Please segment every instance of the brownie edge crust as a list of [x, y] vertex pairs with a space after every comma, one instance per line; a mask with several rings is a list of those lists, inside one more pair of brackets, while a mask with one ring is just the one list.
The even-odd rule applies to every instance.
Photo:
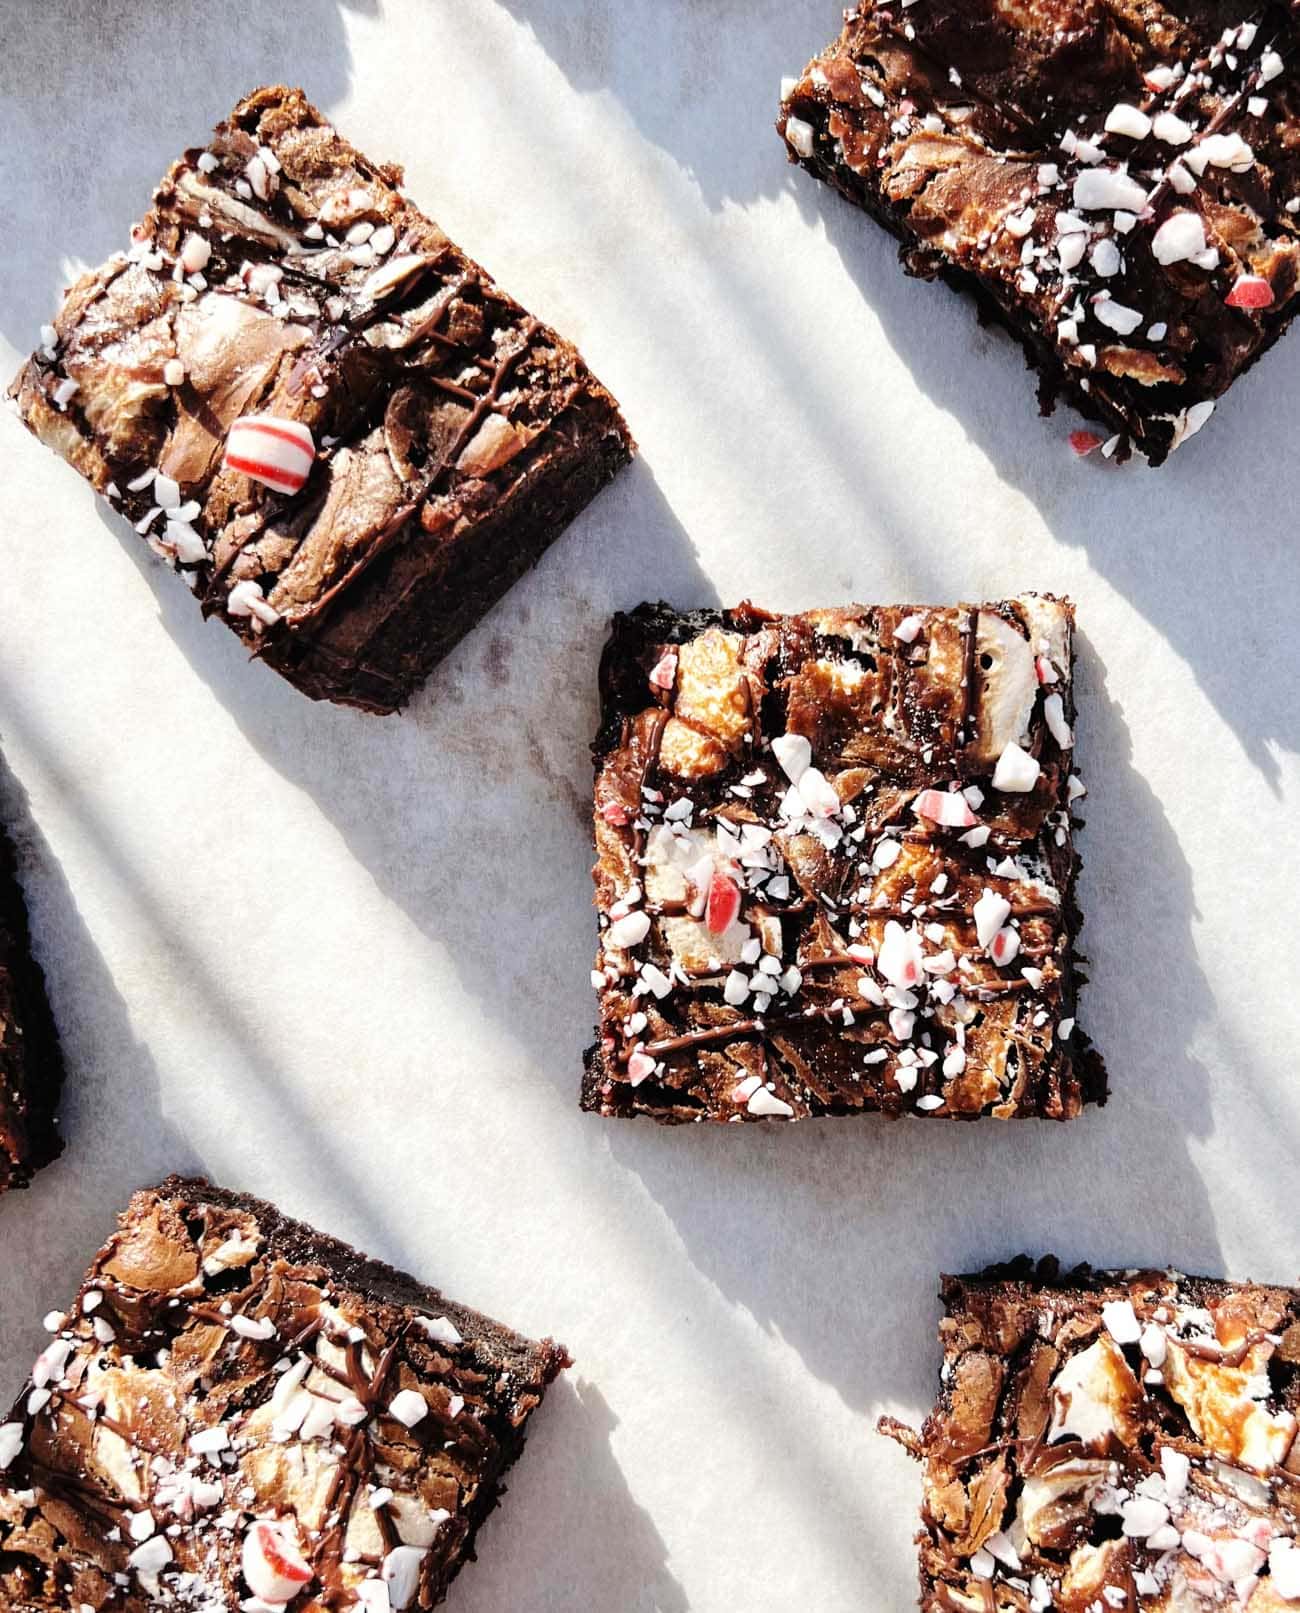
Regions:
[[928, 1613], [1107, 1613], [1108, 1609], [1196, 1613], [1293, 1613], [1300, 1604], [1300, 1443], [1300, 1290], [1192, 1277], [1171, 1271], [1060, 1271], [1055, 1261], [1022, 1259], [975, 1276], [943, 1278], [942, 1385], [938, 1402], [919, 1434], [888, 1417], [880, 1427], [924, 1464], [920, 1549], [921, 1607]]
[[644, 1115], [663, 1122], [782, 1120], [870, 1111], [956, 1119], [1075, 1116], [1107, 1094], [1104, 1067], [1076, 1025], [1074, 800], [1084, 792], [1073, 770], [1073, 606], [1049, 596], [1028, 595], [987, 605], [846, 607], [781, 617], [751, 606], [680, 613], [661, 603], [616, 616], [600, 669], [601, 727], [595, 742], [595, 885], [601, 937], [592, 978], [601, 1007], [598, 1039], [587, 1055], [582, 1106], [607, 1116]]
[[55, 1118], [66, 1071], [42, 971], [33, 958], [26, 906], [17, 877], [14, 848], [5, 830], [0, 826], [0, 1193], [29, 1185], [34, 1172], [57, 1159], [65, 1146]]
[[166, 1606], [201, 1613], [313, 1613], [356, 1606], [370, 1613], [435, 1606], [474, 1548], [476, 1533], [500, 1495], [502, 1475], [521, 1452], [527, 1420], [569, 1358], [561, 1345], [527, 1340], [405, 1275], [289, 1218], [257, 1199], [176, 1177], [136, 1194], [64, 1313], [46, 1318], [52, 1335], [0, 1436], [0, 1606], [28, 1613], [88, 1608], [97, 1613], [150, 1613]]
[[297, 91], [280, 86], [256, 90], [218, 127], [206, 148], [188, 150], [163, 179], [129, 249], [77, 280], [11, 389], [26, 425], [84, 476], [189, 583], [206, 615], [219, 616], [260, 657], [309, 695], [387, 713], [403, 705], [432, 669], [630, 458], [635, 447], [616, 403], [569, 343], [518, 305], [403, 195], [401, 168], [368, 160]]
[[841, 38], [784, 85], [778, 125], [790, 158], [863, 209], [899, 239], [905, 270], [968, 292], [1023, 345], [1046, 411], [1059, 393], [1111, 435], [1108, 453], [1139, 452], [1155, 465], [1202, 427], [1230, 385], [1276, 341], [1295, 316], [1300, 260], [1300, 103], [1295, 86], [1296, 17], [1289, 5], [1232, 6], [1217, 0], [1047, 0], [1029, 7], [994, 0], [863, 3], [847, 10]]

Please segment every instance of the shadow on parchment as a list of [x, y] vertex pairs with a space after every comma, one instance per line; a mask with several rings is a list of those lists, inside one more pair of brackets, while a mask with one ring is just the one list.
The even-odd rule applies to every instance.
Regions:
[[[33, 1358], [44, 1310], [62, 1303], [133, 1191], [174, 1171], [203, 1175], [202, 1143], [177, 1130], [168, 1117], [169, 1104], [180, 1108], [190, 1087], [211, 1079], [210, 1070], [172, 1067], [163, 1072], [132, 1030], [129, 1009], [85, 924], [62, 872], [33, 824], [18, 786], [7, 775], [3, 810], [15, 842], [29, 904], [36, 957], [44, 966], [69, 1073], [61, 1111], [66, 1153], [38, 1175], [29, 1189], [0, 1199], [0, 1248], [19, 1251], [35, 1292], [47, 1298], [39, 1315], [21, 1316], [0, 1301], [0, 1358], [18, 1382], [22, 1363]], [[340, 1187], [353, 1217], [349, 1233], [381, 1257], [407, 1267], [419, 1266], [420, 1239], [401, 1203], [376, 1195], [342, 1142], [318, 1128], [302, 1097], [280, 1079], [265, 1003], [234, 998], [221, 984], [220, 971], [155, 893], [150, 868], [135, 863], [114, 822], [104, 820], [54, 744], [0, 678], [0, 722], [56, 793], [93, 858], [96, 881], [113, 888], [115, 908], [187, 985], [191, 1013], [220, 1055], [232, 1126], [248, 1122], [247, 1095], [274, 1098], [277, 1118], [276, 1180], [266, 1183], [230, 1178], [222, 1185], [265, 1191], [292, 1214], [298, 1207], [280, 1192], [281, 1181], [325, 1175]]]
[[[43, 967], [68, 1071], [59, 1117], [66, 1147], [60, 1159], [36, 1175], [30, 1188], [0, 1197], [0, 1242], [6, 1250], [21, 1249], [24, 1272], [38, 1294], [48, 1295], [47, 1309], [67, 1303], [92, 1253], [112, 1229], [114, 1217], [137, 1187], [170, 1171], [202, 1169], [199, 1157], [166, 1119], [155, 1060], [133, 1032], [129, 1012], [82, 917], [59, 864], [30, 816], [25, 792], [5, 762], [0, 759], [0, 815], [15, 844], [19, 876], [28, 905], [36, 959]], [[7, 1405], [20, 1386], [27, 1366], [46, 1341], [40, 1315], [19, 1314], [0, 1294], [0, 1407]], [[17, 727], [11, 711], [3, 710], [4, 731]]]
[[[485, 1525], [480, 1562], [466, 1569], [456, 1585], [455, 1602], [464, 1613], [496, 1613], [507, 1607], [522, 1613], [540, 1613], [544, 1610], [609, 1610], [615, 1613], [689, 1613], [689, 1599], [667, 1566], [667, 1549], [650, 1516], [633, 1498], [609, 1442], [618, 1422], [594, 1384], [565, 1376], [553, 1386], [531, 1430], [525, 1455], [511, 1475], [503, 1522], [499, 1515]], [[496, 1550], [496, 1531], [509, 1536], [509, 1552]]]
[[795, 73], [838, 32], [841, 20], [834, 6], [798, 6], [786, 0], [713, 0], [668, 6], [659, 0], [575, 0], [561, 7], [538, 0], [495, 0], [498, 7], [532, 34], [576, 91], [585, 94], [604, 92], [615, 98], [644, 138], [669, 154], [696, 185], [710, 209], [776, 196], [784, 185], [783, 145], [775, 130], [782, 77]]

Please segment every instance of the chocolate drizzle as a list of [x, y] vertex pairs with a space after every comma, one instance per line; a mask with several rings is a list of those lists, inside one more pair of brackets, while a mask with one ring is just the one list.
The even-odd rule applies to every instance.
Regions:
[[[533, 1345], [394, 1271], [279, 1216], [269, 1205], [174, 1178], [138, 1197], [90, 1271], [60, 1342], [48, 1403], [20, 1401], [25, 1446], [0, 1477], [0, 1593], [21, 1585], [26, 1613], [63, 1613], [71, 1584], [90, 1585], [95, 1571], [121, 1575], [120, 1591], [100, 1608], [145, 1613], [153, 1607], [143, 1575], [158, 1573], [164, 1592], [176, 1589], [180, 1575], [197, 1573], [232, 1606], [250, 1594], [240, 1568], [243, 1530], [252, 1516], [286, 1520], [314, 1574], [299, 1604], [342, 1609], [358, 1606], [357, 1582], [381, 1574], [387, 1554], [403, 1543], [403, 1516], [440, 1505], [447, 1513], [421, 1563], [419, 1606], [437, 1603], [471, 1547], [477, 1526], [494, 1501], [501, 1473], [518, 1454], [527, 1417], [568, 1357], [552, 1344]], [[301, 1395], [338, 1406], [355, 1396], [365, 1421], [338, 1422], [302, 1442], [305, 1466], [294, 1455], [305, 1411], [292, 1403]], [[210, 1278], [203, 1263], [233, 1232], [257, 1248], [232, 1288], [223, 1266]], [[428, 1413], [410, 1429], [386, 1411], [399, 1378], [425, 1400]], [[126, 1443], [142, 1498], [131, 1497], [118, 1455], [93, 1443], [97, 1429]], [[425, 1341], [417, 1320], [452, 1313], [459, 1344]], [[157, 1533], [169, 1552], [138, 1575], [128, 1560], [136, 1545]], [[240, 1318], [275, 1318], [277, 1338], [245, 1338], [231, 1326]], [[97, 1338], [81, 1302], [92, 1287], [99, 1296], [94, 1315], [112, 1319], [114, 1339]], [[189, 1444], [195, 1434], [227, 1428], [227, 1443], [199, 1459]], [[393, 1488], [406, 1510], [362, 1495], [367, 1483]], [[348, 1535], [354, 1515], [369, 1529], [372, 1513], [378, 1544]], [[31, 1546], [44, 1532], [61, 1543], [47, 1563]], [[282, 1403], [270, 1405], [286, 1373], [297, 1371]], [[97, 1403], [109, 1393], [117, 1398], [113, 1415]], [[193, 1498], [195, 1482], [220, 1498]], [[454, 1418], [439, 1400], [460, 1400]]]
[[477, 398], [466, 420], [450, 444], [437, 458], [416, 489], [390, 516], [374, 540], [340, 578], [318, 595], [309, 607], [295, 616], [295, 623], [302, 623], [322, 614], [348, 589], [354, 585], [364, 573], [394, 541], [452, 468], [488, 413], [494, 408], [506, 379], [526, 355], [534, 336], [541, 326], [529, 316], [522, 324], [519, 343], [497, 358], [487, 391]]
[[[1300, 1367], [1278, 1348], [1278, 1338], [1300, 1323], [1300, 1291], [1182, 1276], [1171, 1271], [1060, 1271], [1055, 1261], [1022, 1259], [975, 1276], [942, 1278], [944, 1368], [936, 1406], [919, 1434], [883, 1417], [878, 1428], [924, 1464], [920, 1551], [921, 1607], [969, 1610], [977, 1596], [996, 1609], [1186, 1606], [1209, 1609], [1251, 1599], [1257, 1581], [1271, 1606], [1267, 1552], [1246, 1545], [1293, 1537], [1300, 1477], [1278, 1466], [1263, 1470], [1245, 1432], [1251, 1420], [1265, 1419], [1284, 1445], [1295, 1442], [1295, 1411], [1300, 1408]], [[1199, 1354], [1179, 1335], [1186, 1308], [1210, 1313], [1213, 1327], [1239, 1342]], [[1175, 1354], [1205, 1363], [1205, 1374], [1189, 1383], [1174, 1363]], [[1146, 1354], [1152, 1334], [1167, 1342], [1168, 1360], [1154, 1371]], [[1261, 1398], [1238, 1369], [1245, 1363], [1268, 1380], [1269, 1394]], [[1238, 1563], [1235, 1594], [1225, 1565]], [[1241, 1486], [1254, 1474], [1248, 1502]], [[1081, 1421], [1069, 1426], [1078, 1400]], [[1131, 1341], [1134, 1322], [1144, 1343]]]
[[[908, 270], [967, 290], [1021, 342], [1042, 379], [1040, 395], [1047, 409], [1060, 392], [1117, 436], [1107, 451], [1125, 458], [1134, 444], [1156, 465], [1200, 425], [1229, 384], [1275, 340], [1292, 318], [1300, 275], [1300, 251], [1291, 204], [1300, 193], [1300, 161], [1291, 132], [1294, 9], [1269, 3], [1226, 29], [1222, 7], [1087, 7], [1063, 0], [1028, 28], [991, 0], [933, 0], [922, 9], [862, 7], [848, 13], [841, 39], [813, 62], [784, 102], [779, 123], [791, 159], [834, 186], [900, 237]], [[1090, 258], [1062, 261], [1053, 219], [1074, 206], [1070, 186], [1097, 156], [1139, 178], [1147, 197], [1125, 228], [1106, 207], [1089, 208], [1092, 240], [1110, 243], [1094, 272]], [[1189, 180], [1181, 204], [1201, 216], [1218, 262], [1157, 263], [1148, 238], [1167, 215], [1175, 167]], [[1257, 159], [1245, 169], [1192, 173], [1186, 156], [1239, 122], [1254, 94], [1270, 101], [1250, 132]], [[1105, 130], [1109, 113], [1123, 105], [1148, 118], [1170, 108], [1195, 128], [1185, 146], [1147, 134]], [[1227, 299], [1240, 275], [1266, 281], [1270, 297], [1245, 307]], [[1113, 298], [1125, 316], [1092, 321], [1093, 305]], [[1097, 149], [1080, 159], [1068, 142], [1074, 137]], [[1025, 213], [1034, 218], [1027, 234], [1016, 224]]]
[[[568, 343], [525, 313], [399, 192], [395, 170], [368, 163], [298, 92], [274, 86], [245, 98], [204, 153], [193, 151], [173, 166], [133, 238], [132, 254], [81, 278], [55, 318], [56, 342], [30, 360], [12, 388], [26, 423], [113, 499], [159, 553], [184, 569], [206, 614], [220, 614], [258, 656], [310, 694], [384, 712], [398, 709], [442, 657], [630, 457], [634, 446], [614, 402]], [[290, 495], [220, 468], [222, 442], [235, 419], [261, 413], [292, 419], [313, 431], [317, 452], [304, 484]], [[389, 481], [388, 405], [404, 391], [466, 406], [466, 429], [442, 437], [443, 416], [430, 409], [430, 442], [419, 444], [418, 476]], [[164, 465], [198, 512], [176, 522], [154, 505], [151, 475]], [[493, 410], [511, 427], [462, 468], [457, 461]], [[183, 252], [193, 236], [207, 251], [207, 275], [189, 273]], [[182, 325], [187, 304], [200, 314], [200, 336]], [[508, 375], [518, 376], [512, 397], [501, 396]], [[72, 370], [79, 389], [60, 398]], [[177, 361], [184, 379], [166, 381]], [[333, 477], [344, 461], [350, 480]]]
[[[1062, 1041], [1055, 1027], [1074, 1013], [1071, 947], [1073, 849], [1056, 841], [1071, 765], [1050, 734], [1036, 695], [1028, 744], [1041, 761], [1043, 788], [1019, 796], [993, 789], [991, 749], [998, 722], [1021, 721], [1019, 694], [1003, 693], [981, 712], [976, 654], [978, 606], [815, 613], [776, 619], [745, 610], [682, 618], [655, 606], [618, 619], [601, 668], [605, 718], [597, 744], [599, 845], [623, 847], [597, 863], [598, 902], [611, 920], [645, 914], [597, 957], [602, 992], [601, 1039], [589, 1055], [584, 1104], [607, 1114], [642, 1113], [664, 1120], [729, 1119], [788, 1109], [794, 1116], [878, 1109], [955, 1115], [1072, 1115], [1104, 1089], [1084, 1040]], [[986, 606], [1006, 624], [1005, 666], [984, 676], [1040, 689], [1028, 622], [1054, 622], [1057, 690], [1069, 693], [1069, 609], [1049, 600]], [[784, 816], [802, 797], [779, 761], [798, 754], [772, 745], [796, 724], [839, 807], [827, 842]], [[967, 778], [980, 784], [987, 844], [917, 815], [918, 799]], [[989, 893], [1005, 896], [1012, 935], [1001, 967], [988, 954], [974, 910]], [[741, 889], [739, 913], [714, 925], [703, 886], [721, 879]], [[699, 778], [678, 772], [682, 733], [701, 733], [709, 742]], [[646, 866], [653, 825], [655, 860], [671, 853], [689, 889], [681, 895]], [[647, 677], [672, 645], [680, 661], [670, 701]], [[915, 654], [916, 645], [960, 636], [960, 655]], [[747, 1075], [761, 1069], [769, 1096], [750, 1108]], [[780, 874], [793, 900], [769, 900], [766, 881]], [[926, 625], [898, 640], [894, 630], [912, 613]], [[900, 946], [918, 948], [904, 986]], [[747, 845], [760, 850], [752, 876], [744, 866]], [[670, 719], [675, 749], [663, 750]], [[764, 661], [766, 684], [751, 681]]]

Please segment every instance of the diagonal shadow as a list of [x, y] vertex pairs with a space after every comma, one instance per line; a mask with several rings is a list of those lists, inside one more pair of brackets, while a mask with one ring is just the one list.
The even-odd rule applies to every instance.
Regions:
[[174, 1169], [202, 1170], [200, 1157], [164, 1114], [158, 1071], [148, 1049], [133, 1032], [128, 1009], [83, 918], [57, 859], [31, 818], [25, 792], [4, 760], [0, 760], [0, 815], [13, 838], [30, 913], [36, 956], [43, 967], [68, 1070], [60, 1115], [66, 1146], [60, 1159], [37, 1175], [30, 1189], [0, 1197], [0, 1406], [6, 1406], [19, 1387], [27, 1364], [46, 1343], [40, 1312], [28, 1314], [2, 1297], [15, 1291], [2, 1272], [12, 1261], [34, 1293], [47, 1295], [50, 1308], [65, 1303], [94, 1249], [112, 1229], [113, 1218], [135, 1188]]
[[[466, 71], [488, 56], [532, 95], [556, 97], [546, 81], [550, 63], [582, 98], [599, 94], [601, 136], [637, 181], [650, 234], [669, 239], [680, 274], [644, 292], [674, 363], [656, 378], [661, 396], [667, 374], [690, 373], [713, 344], [727, 356], [712, 366], [713, 405], [756, 445], [761, 462], [780, 465], [790, 457], [788, 440], [765, 452], [761, 377], [804, 415], [809, 428], [800, 452], [809, 474], [783, 471], [791, 487], [836, 488], [874, 512], [876, 528], [894, 533], [903, 570], [942, 533], [962, 525], [964, 486], [950, 475], [945, 446], [963, 434], [974, 442], [1010, 490], [1006, 520], [1046, 528], [1059, 545], [1056, 573], [1095, 570], [1191, 665], [1204, 692], [1275, 791], [1280, 779], [1278, 753], [1300, 750], [1300, 711], [1286, 679], [1250, 675], [1239, 646], [1251, 645], [1251, 665], [1288, 665], [1293, 654], [1291, 623], [1275, 602], [1300, 593], [1300, 550], [1272, 512], [1287, 505], [1292, 421], [1300, 404], [1300, 376], [1283, 346], [1232, 390], [1206, 431], [1158, 472], [1073, 459], [1065, 440], [1074, 418], [1067, 408], [1042, 421], [1018, 348], [999, 332], [982, 328], [967, 301], [901, 275], [894, 241], [846, 202], [787, 164], [773, 125], [779, 76], [797, 69], [836, 32], [836, 17], [786, 5], [672, 4], [633, 0], [617, 11], [601, 0], [557, 8], [537, 0], [497, 0], [498, 10], [475, 15], [479, 46]], [[590, 166], [591, 113], [578, 100], [557, 130], [550, 162], [567, 176], [554, 205], [572, 196], [618, 218], [617, 180]], [[827, 302], [820, 321], [807, 275], [771, 276], [776, 242], [800, 261], [826, 258]], [[741, 340], [712, 344], [679, 287], [694, 283], [708, 288], [701, 300], [715, 326], [723, 309]], [[901, 466], [880, 451], [898, 440], [900, 411], [917, 431], [915, 461]], [[898, 375], [860, 371], [877, 356], [866, 338], [873, 326], [896, 353]], [[637, 400], [638, 378], [614, 376], [642, 418], [655, 406], [653, 389]], [[940, 598], [954, 594], [952, 552], [942, 556]], [[646, 159], [645, 142], [668, 156], [676, 169]], [[691, 213], [692, 190], [710, 210], [708, 218]], [[780, 208], [779, 231], [768, 226], [771, 208]]]
[[[634, 1499], [610, 1443], [618, 1422], [598, 1389], [588, 1381], [563, 1378], [553, 1386], [533, 1426], [524, 1460], [511, 1475], [504, 1522], [489, 1521], [483, 1540], [483, 1559], [463, 1573], [456, 1585], [455, 1602], [461, 1613], [496, 1613], [505, 1606], [525, 1613], [569, 1613], [575, 1609], [616, 1610], [620, 1613], [689, 1613], [687, 1596], [668, 1568], [668, 1549], [648, 1513]], [[598, 1520], [599, 1538], [614, 1549], [593, 1549], [593, 1520]], [[563, 1427], [537, 1429], [538, 1425], [562, 1421]]]
[[781, 77], [799, 70], [836, 30], [834, 9], [793, 6], [786, 0], [706, 0], [692, 4], [665, 4], [663, 0], [580, 0], [558, 6], [541, 0], [496, 0], [499, 7], [518, 25], [513, 35], [494, 25], [494, 52], [508, 73], [522, 69], [523, 39], [534, 38], [576, 92], [615, 101], [645, 141], [667, 153], [692, 181], [711, 210], [778, 194], [783, 182], [779, 148], [773, 131]]
[[[1258, 677], [1244, 663], [1240, 647], [1249, 644], [1251, 666], [1290, 666], [1295, 653], [1291, 613], [1277, 606], [1300, 595], [1300, 549], [1271, 512], [1288, 503], [1293, 421], [1300, 406], [1300, 372], [1286, 340], [1222, 400], [1206, 430], [1159, 469], [1073, 457], [1065, 438], [1079, 419], [1064, 405], [1046, 418], [1036, 415], [1033, 377], [1026, 371], [1020, 349], [1002, 332], [980, 326], [972, 304], [943, 287], [910, 280], [900, 270], [893, 240], [853, 207], [807, 177], [792, 172], [789, 183], [806, 226], [832, 246], [864, 303], [863, 318], [875, 321], [917, 388], [966, 432], [1006, 482], [1028, 501], [1056, 542], [1076, 549], [1190, 665], [1200, 686], [1275, 792], [1281, 786], [1278, 753], [1300, 751], [1300, 711], [1286, 678]], [[943, 520], [941, 492], [933, 519]]]
[[[590, 769], [585, 747], [597, 724], [595, 668], [613, 610], [646, 596], [667, 595], [692, 606], [716, 597], [644, 460], [636, 462], [576, 522], [528, 577], [457, 648], [403, 715], [388, 720], [308, 701], [266, 668], [249, 661], [241, 643], [218, 622], [203, 622], [187, 592], [116, 515], [97, 505], [99, 517], [155, 587], [160, 619], [260, 755], [313, 799], [377, 883], [429, 937], [446, 945], [467, 989], [508, 1025], [527, 1021], [540, 1046], [576, 1046], [564, 1074], [576, 1099], [577, 1048], [590, 1023], [591, 1002], [583, 995], [578, 1020], [564, 1019], [567, 981], [585, 987], [590, 950]], [[484, 887], [483, 867], [495, 870], [491, 888]], [[460, 854], [469, 836], [473, 855]]]
[[[0, 1258], [21, 1258], [24, 1281], [55, 1304], [62, 1299], [132, 1190], [175, 1170], [204, 1170], [193, 1148], [168, 1120], [155, 1061], [133, 1035], [124, 1001], [80, 920], [69, 889], [18, 801], [14, 839], [32, 872], [33, 924], [42, 961], [49, 959], [52, 999], [70, 1067], [63, 1127], [68, 1143], [63, 1159], [38, 1176], [31, 1190], [0, 1201]], [[50, 742], [0, 679], [0, 704], [8, 731], [54, 787], [113, 890], [115, 912], [130, 915], [187, 984], [193, 1015], [205, 1030], [228, 1108], [244, 1139], [245, 1177], [236, 1186], [265, 1193], [294, 1214], [296, 1205], [284, 1184], [327, 1179], [348, 1207], [350, 1225], [331, 1229], [403, 1268], [432, 1274], [420, 1225], [362, 1176], [350, 1151], [317, 1123], [297, 1088], [280, 1078], [273, 1041], [279, 1029], [257, 1003], [245, 1003], [224, 991], [208, 957], [193, 942], [159, 888], [157, 870], [127, 852], [124, 839], [96, 813]], [[207, 1069], [169, 1072], [169, 1090], [181, 1099], [211, 1078]], [[16, 1316], [6, 1306], [0, 1321], [29, 1343], [40, 1318]], [[18, 1364], [34, 1352], [15, 1347], [0, 1358]], [[59, 1191], [60, 1217], [51, 1224], [48, 1208]], [[33, 1282], [33, 1269], [48, 1273], [48, 1281]], [[269, 1164], [273, 1179], [259, 1180]]]

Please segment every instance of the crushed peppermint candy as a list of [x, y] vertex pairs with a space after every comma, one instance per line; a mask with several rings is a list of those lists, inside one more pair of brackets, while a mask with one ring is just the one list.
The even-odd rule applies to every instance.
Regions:
[[1274, 301], [1274, 293], [1271, 283], [1261, 276], [1245, 274], [1238, 277], [1225, 299], [1226, 306], [1247, 309], [1259, 309], [1271, 306]]
[[317, 453], [311, 430], [300, 421], [268, 415], [250, 415], [236, 420], [228, 433], [223, 461], [224, 467], [242, 473], [280, 493], [292, 495], [302, 491]]
[[[1070, 976], [1044, 932], [1070, 935], [1049, 873], [1053, 846], [1068, 841], [1067, 775], [1056, 754], [1069, 745], [1069, 624], [1055, 604], [1028, 599], [1011, 608], [816, 614], [810, 646], [799, 660], [800, 617], [790, 627], [674, 624], [664, 644], [661, 614], [647, 643], [628, 619], [636, 667], [617, 687], [642, 689], [643, 712], [620, 710], [596, 784], [603, 939], [591, 980], [601, 997], [601, 1033], [585, 1104], [615, 1113], [677, 1110], [681, 1119], [801, 1118], [827, 1106], [820, 1082], [849, 1082], [877, 1108], [888, 1091], [935, 1097], [944, 1109], [956, 1082], [976, 1095], [1001, 1032], [979, 1010], [995, 996], [1016, 990], [1046, 1061], [1072, 1059], [1053, 1032]], [[901, 691], [962, 674], [972, 655], [982, 687], [968, 728], [916, 737], [911, 788], [901, 790], [886, 766], [860, 766], [856, 728], [902, 739], [914, 719]], [[1019, 827], [1038, 816], [997, 795], [1038, 791], [1041, 779], [1057, 798], [1040, 829]], [[818, 1086], [806, 1085], [780, 1049], [798, 1050], [810, 1034], [819, 1038]], [[907, 672], [879, 698], [867, 680], [885, 656]], [[1021, 885], [1033, 925], [1023, 933], [1000, 881]], [[778, 683], [769, 645], [753, 641], [759, 631], [783, 642]], [[867, 1041], [866, 1051], [837, 1041], [845, 1028]], [[619, 669], [619, 637], [606, 652]], [[710, 738], [704, 751], [687, 734]]]
[[942, 791], [927, 788], [918, 795], [913, 805], [916, 814], [938, 824], [951, 827], [971, 827], [978, 821], [965, 796], [959, 791]]
[[253, 618], [256, 624], [263, 626], [273, 626], [280, 620], [279, 613], [266, 601], [261, 585], [254, 580], [246, 579], [238, 582], [231, 588], [227, 598], [226, 610], [231, 616]]
[[1041, 771], [1041, 764], [1013, 740], [1007, 744], [998, 759], [993, 776], [993, 784], [995, 788], [1007, 793], [1029, 793], [1036, 787]]
[[1203, 220], [1199, 214], [1191, 211], [1175, 211], [1168, 216], [1154, 234], [1151, 245], [1153, 254], [1159, 263], [1165, 266], [1197, 258], [1206, 248]]
[[1074, 205], [1082, 211], [1125, 209], [1140, 214], [1146, 206], [1147, 190], [1124, 170], [1092, 166], [1081, 171], [1075, 180], [1072, 193]]
[[244, 1537], [241, 1559], [243, 1576], [253, 1594], [266, 1603], [286, 1604], [314, 1579], [313, 1570], [302, 1554], [291, 1524], [264, 1519], [251, 1522]]
[[649, 682], [653, 687], [669, 691], [673, 688], [677, 675], [678, 660], [675, 650], [666, 650], [649, 674]]
[[390, 1401], [387, 1409], [389, 1415], [409, 1429], [413, 1428], [428, 1415], [428, 1406], [423, 1396], [417, 1391], [410, 1389], [401, 1389]]

